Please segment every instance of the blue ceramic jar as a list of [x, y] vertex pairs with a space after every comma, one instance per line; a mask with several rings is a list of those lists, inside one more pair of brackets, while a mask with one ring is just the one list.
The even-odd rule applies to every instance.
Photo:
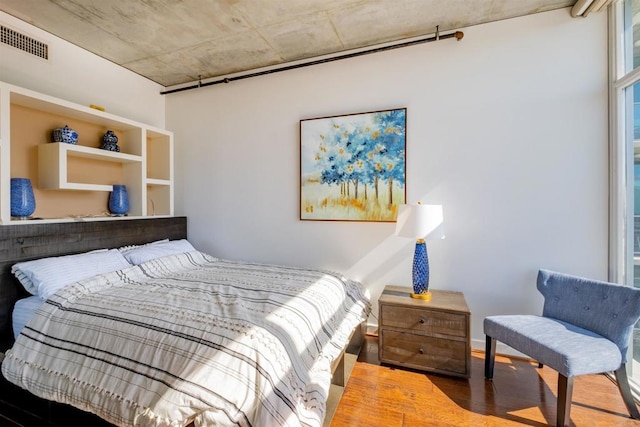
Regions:
[[59, 128], [52, 131], [52, 142], [58, 142], [63, 143], [76, 144], [78, 140], [78, 133], [74, 130], [65, 125], [63, 128]]
[[111, 130], [109, 130], [103, 135], [101, 148], [105, 150], [116, 152], [120, 152], [120, 148], [117, 146], [118, 138], [116, 134]]

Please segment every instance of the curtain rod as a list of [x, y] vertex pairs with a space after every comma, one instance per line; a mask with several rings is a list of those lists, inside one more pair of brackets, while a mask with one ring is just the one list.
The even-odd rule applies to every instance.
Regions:
[[379, 47], [367, 50], [349, 53], [332, 57], [296, 64], [289, 65], [267, 70], [244, 74], [237, 76], [223, 78], [216, 80], [204, 82], [204, 84], [200, 79], [197, 84], [168, 90], [159, 92], [163, 95], [224, 83], [229, 83], [233, 81], [284, 71], [341, 60], [378, 52], [430, 42], [452, 38], [456, 38], [459, 42], [465, 34], [459, 30], [448, 34], [440, 35], [438, 27], [436, 27], [436, 35], [427, 38], [409, 41], [402, 43]]

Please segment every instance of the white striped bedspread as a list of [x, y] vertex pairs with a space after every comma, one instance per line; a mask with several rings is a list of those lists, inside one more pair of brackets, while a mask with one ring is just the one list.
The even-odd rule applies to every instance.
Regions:
[[128, 269], [102, 275], [70, 285], [47, 300], [23, 330], [2, 363], [2, 373], [10, 381], [45, 399], [66, 403], [96, 414], [113, 424], [125, 426], [183, 426], [192, 422], [196, 426], [319, 426], [323, 423], [331, 376], [330, 366], [347, 344], [351, 330], [367, 318], [371, 308], [361, 284], [330, 272], [224, 260], [197, 251], [156, 259]]

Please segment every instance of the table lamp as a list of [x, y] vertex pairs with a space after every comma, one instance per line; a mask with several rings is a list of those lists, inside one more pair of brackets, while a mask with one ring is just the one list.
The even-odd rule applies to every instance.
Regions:
[[412, 277], [413, 283], [413, 291], [410, 297], [428, 300], [432, 299], [429, 290], [429, 267], [427, 251], [425, 240], [426, 236], [444, 238], [442, 226], [443, 220], [443, 210], [442, 205], [424, 205], [419, 203], [417, 204], [408, 204], [400, 205], [398, 211], [396, 229], [396, 236], [417, 239], [414, 253]]

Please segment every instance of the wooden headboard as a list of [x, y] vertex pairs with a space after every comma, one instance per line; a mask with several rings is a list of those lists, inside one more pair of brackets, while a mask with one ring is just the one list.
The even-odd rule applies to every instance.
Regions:
[[17, 225], [0, 226], [0, 351], [7, 349], [12, 343], [11, 313], [15, 300], [28, 294], [11, 273], [11, 266], [15, 263], [39, 258], [72, 254], [105, 248], [115, 248], [128, 245], [142, 244], [167, 238], [172, 240], [176, 239], [187, 238], [187, 217], [164, 217], [156, 218], [58, 223], [23, 224]]

